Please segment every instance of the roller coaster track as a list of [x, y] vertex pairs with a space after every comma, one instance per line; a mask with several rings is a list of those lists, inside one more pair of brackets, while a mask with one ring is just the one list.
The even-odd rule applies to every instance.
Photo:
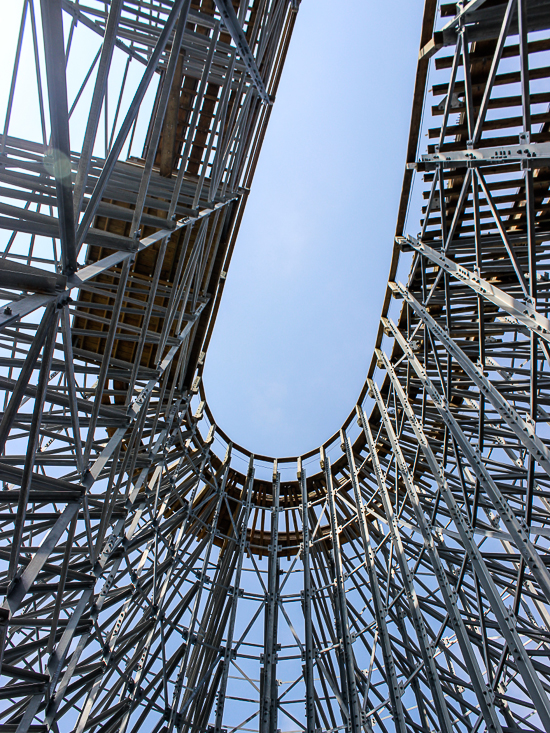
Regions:
[[[408, 148], [388, 283], [375, 349], [363, 391], [343, 427], [320, 447], [304, 455], [279, 458], [253, 455], [217, 427], [202, 385], [203, 365], [297, 13], [299, 0], [24, 0], [13, 75], [0, 142], [0, 573], [1, 732], [187, 733], [384, 731], [461, 733], [550, 731], [550, 2], [546, 0], [480, 0], [440, 6], [425, 0]], [[414, 237], [405, 225], [414, 185], [424, 192], [421, 229]], [[22, 94], [36, 99], [36, 114], [28, 121], [15, 112]]]

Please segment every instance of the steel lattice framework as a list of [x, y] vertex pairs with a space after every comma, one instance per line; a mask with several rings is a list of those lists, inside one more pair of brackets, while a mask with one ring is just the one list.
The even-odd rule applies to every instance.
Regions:
[[[0, 298], [0, 470], [1, 650], [0, 731], [188, 732], [369, 731], [550, 731], [550, 214], [550, 3], [546, 0], [478, 0], [439, 7], [426, 0], [404, 181], [387, 292], [373, 361], [356, 407], [339, 432], [310, 454], [276, 460], [235, 445], [215, 423], [200, 378], [233, 249], [299, 5], [279, 0], [25, 0], [0, 150]], [[424, 180], [425, 207], [418, 237], [404, 230], [413, 189]], [[32, 123], [16, 112], [22, 98], [37, 102]], [[418, 152], [421, 131], [436, 142]]]

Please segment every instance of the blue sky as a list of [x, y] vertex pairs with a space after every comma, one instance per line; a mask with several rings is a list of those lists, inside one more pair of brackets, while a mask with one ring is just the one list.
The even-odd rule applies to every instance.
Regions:
[[[229, 273], [218, 318], [206, 362], [204, 380], [208, 401], [218, 425], [236, 442], [256, 453], [281, 456], [300, 454], [320, 444], [336, 430], [354, 406], [370, 363], [388, 273], [404, 167], [423, 8], [422, 1], [376, 3], [357, 0], [303, 0]], [[417, 232], [419, 213], [413, 210], [408, 225]]]

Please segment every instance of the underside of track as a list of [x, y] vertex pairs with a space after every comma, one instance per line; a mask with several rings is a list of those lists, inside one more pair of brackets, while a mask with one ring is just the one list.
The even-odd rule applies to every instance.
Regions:
[[[0, 610], [0, 732], [187, 733], [375, 731], [550, 732], [550, 2], [545, 0], [482, 0], [424, 8], [406, 164], [387, 289], [376, 346], [363, 391], [347, 421], [324, 445], [300, 457], [255, 456], [217, 428], [200, 380], [233, 250], [298, 10], [299, 0], [24, 0], [11, 89], [0, 144], [0, 585], [4, 600]], [[36, 97], [36, 135], [18, 136], [17, 103], [22, 93]], [[424, 192], [421, 230], [413, 237], [404, 227], [414, 185]], [[33, 90], [18, 78], [26, 63], [35, 76]]]

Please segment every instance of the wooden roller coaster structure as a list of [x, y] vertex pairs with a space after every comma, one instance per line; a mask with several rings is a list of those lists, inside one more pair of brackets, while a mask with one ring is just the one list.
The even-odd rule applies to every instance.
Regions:
[[[296, 0], [25, 0], [0, 148], [0, 481], [0, 664], [0, 732], [235, 733], [239, 731], [374, 732], [509, 733], [550, 730], [550, 8], [548, 0], [476, 0], [448, 5], [425, 1], [406, 163], [388, 283], [373, 359], [356, 406], [342, 427], [323, 445], [305, 455], [279, 458], [253, 455], [222, 432], [206, 401], [201, 374], [241, 221], [299, 7]], [[17, 95], [31, 95], [24, 64], [33, 68], [37, 107], [34, 138], [17, 137]], [[404, 226], [414, 184], [424, 191], [421, 230], [413, 236]], [[432, 142], [420, 150], [422, 132]]]

